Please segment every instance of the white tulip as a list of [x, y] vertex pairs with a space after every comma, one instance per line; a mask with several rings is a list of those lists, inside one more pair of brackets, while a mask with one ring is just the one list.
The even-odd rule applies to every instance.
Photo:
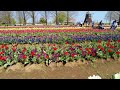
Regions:
[[97, 75], [95, 76], [94, 74], [93, 76], [89, 76], [88, 79], [103, 79], [99, 76]]
[[115, 74], [114, 73], [114, 77], [113, 75], [114, 79], [120, 79], [120, 72]]

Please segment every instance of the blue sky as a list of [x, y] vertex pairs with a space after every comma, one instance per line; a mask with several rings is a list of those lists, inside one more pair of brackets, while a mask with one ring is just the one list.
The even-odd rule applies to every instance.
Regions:
[[[106, 22], [106, 20], [104, 19], [107, 12], [108, 11], [89, 11], [92, 15], [92, 20], [96, 22], [98, 21], [98, 22], [102, 20], [104, 22]], [[76, 21], [80, 21], [83, 22], [85, 18], [85, 15], [87, 11], [80, 11], [76, 17]]]
[[[106, 22], [105, 17], [105, 16], [107, 12], [108, 11], [89, 11], [92, 15], [92, 20], [96, 22], [100, 22], [101, 20], [105, 23]], [[83, 22], [85, 18], [85, 15], [87, 11], [78, 11], [77, 15], [73, 18], [75, 18], [75, 22], [80, 22], [78, 21]], [[52, 21], [52, 18], [50, 18], [49, 17], [48, 22]], [[29, 18], [28, 22], [31, 21]]]

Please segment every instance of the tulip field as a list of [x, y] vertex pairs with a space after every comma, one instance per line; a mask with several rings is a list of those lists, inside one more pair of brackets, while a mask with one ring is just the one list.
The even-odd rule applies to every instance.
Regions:
[[19, 27], [15, 26], [17, 27], [12, 26], [14, 27], [0, 27], [0, 67], [2, 67], [5, 69], [7, 69], [13, 66], [18, 63], [22, 63], [20, 64], [26, 67], [29, 65], [35, 64], [36, 65], [43, 64], [47, 67], [48, 67], [53, 63], [57, 64], [60, 63], [64, 66], [68, 63], [72, 63], [73, 62], [77, 64], [78, 66], [78, 62], [89, 64], [90, 63], [95, 63], [98, 61], [103, 62], [116, 61], [120, 61], [120, 34], [119, 30], [111, 31], [113, 30], [106, 29], [102, 30], [89, 28], [73, 27]]

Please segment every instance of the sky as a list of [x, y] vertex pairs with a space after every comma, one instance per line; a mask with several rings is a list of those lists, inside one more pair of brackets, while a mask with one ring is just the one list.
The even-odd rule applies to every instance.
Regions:
[[[89, 11], [92, 15], [92, 21], [96, 22], [100, 22], [102, 19], [103, 23], [106, 23], [105, 16], [107, 12], [108, 11]], [[87, 11], [78, 11], [77, 15], [73, 18], [75, 18], [75, 22], [83, 22], [85, 18], [85, 15]], [[52, 18], [49, 18], [48, 21], [49, 22], [53, 21]], [[31, 22], [30, 18], [28, 21], [29, 22]]]
[[[102, 20], [105, 24], [105, 21], [106, 23], [105, 16], [107, 12], [108, 11], [89, 11], [92, 15], [92, 20], [96, 22], [98, 22]], [[78, 15], [76, 17], [76, 23], [78, 21], [83, 22], [85, 18], [85, 15], [87, 11], [80, 11]]]

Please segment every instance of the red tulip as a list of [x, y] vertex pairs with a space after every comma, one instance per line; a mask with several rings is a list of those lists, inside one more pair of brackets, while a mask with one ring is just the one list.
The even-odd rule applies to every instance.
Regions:
[[1, 53], [0, 51], [0, 55], [4, 54], [3, 50]]
[[66, 52], [63, 53], [66, 55], [70, 54], [66, 51]]
[[8, 50], [8, 46], [6, 44], [5, 49]]
[[111, 43], [106, 43], [107, 48], [110, 44]]
[[2, 44], [1, 48], [4, 48], [5, 46], [6, 45]]
[[88, 50], [89, 52], [89, 48], [85, 48], [87, 52]]
[[31, 51], [31, 56], [34, 56], [35, 54], [35, 52]]
[[45, 55], [45, 58], [48, 59], [50, 57], [47, 55]]
[[92, 53], [92, 56], [95, 56], [95, 53]]
[[117, 51], [116, 54], [120, 54], [120, 52]]
[[74, 43], [72, 43], [72, 46], [74, 46]]
[[70, 55], [73, 57], [76, 55], [73, 53]]
[[23, 55], [22, 58], [25, 59], [28, 57], [25, 55]]
[[65, 42], [65, 44], [68, 44], [68, 42]]
[[81, 50], [82, 50], [82, 48], [78, 48]]
[[120, 43], [120, 39], [119, 38], [118, 43]]
[[6, 61], [7, 58], [4, 56], [0, 56], [0, 60]]
[[110, 40], [109, 38], [108, 42], [112, 41]]
[[16, 47], [14, 47], [12, 49], [14, 53], [16, 51]]
[[86, 53], [89, 55], [92, 53], [89, 51]]
[[53, 46], [56, 46], [54, 43]]
[[52, 49], [55, 51], [58, 49], [55, 47]]
[[111, 52], [110, 48], [109, 50], [108, 48], [108, 52]]
[[26, 50], [25, 46], [24, 49], [22, 50], [23, 54]]
[[101, 40], [98, 40], [98, 43], [101, 43]]
[[115, 47], [111, 45], [110, 48], [114, 48]]
[[102, 51], [104, 51], [104, 48], [101, 48]]
[[101, 45], [98, 45], [98, 48], [101, 49]]

